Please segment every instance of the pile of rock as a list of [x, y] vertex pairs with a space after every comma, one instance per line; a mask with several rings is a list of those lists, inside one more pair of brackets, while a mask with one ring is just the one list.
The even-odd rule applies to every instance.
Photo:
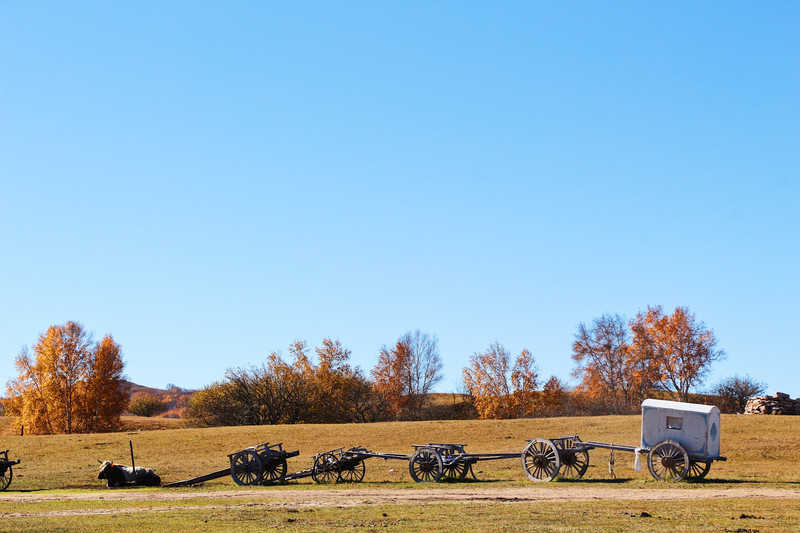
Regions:
[[800, 415], [800, 398], [792, 400], [788, 394], [779, 392], [774, 396], [755, 396], [748, 399], [745, 410], [745, 414], [764, 414], [787, 415]]

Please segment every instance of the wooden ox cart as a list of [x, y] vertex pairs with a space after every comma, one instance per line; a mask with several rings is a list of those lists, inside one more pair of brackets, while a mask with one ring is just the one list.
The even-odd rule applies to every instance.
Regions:
[[642, 421], [641, 444], [636, 446], [581, 440], [578, 436], [565, 436], [551, 439], [539, 438], [529, 441], [522, 453], [522, 464], [527, 477], [533, 481], [550, 481], [557, 477], [582, 477], [589, 466], [589, 451], [599, 448], [614, 451], [631, 452], [635, 454], [635, 466], [639, 470], [639, 454], [647, 454], [647, 466], [652, 477], [659, 481], [698, 480], [706, 476], [713, 461], [726, 461], [725, 457], [720, 456], [720, 410], [713, 406], [661, 400], [647, 399], [642, 404]]
[[464, 479], [469, 472], [475, 477], [471, 467], [478, 461], [503, 459], [516, 459], [520, 457], [520, 453], [470, 454], [464, 451], [466, 444], [444, 443], [413, 444], [415, 450], [412, 455], [371, 451], [361, 447], [339, 448], [319, 453], [314, 458], [314, 463], [311, 468], [287, 475], [285, 479], [290, 480], [311, 477], [316, 483], [361, 482], [365, 473], [365, 460], [369, 458], [408, 461], [410, 476], [418, 483], [437, 482], [441, 480], [455, 480]]
[[20, 463], [20, 460], [8, 460], [8, 450], [5, 451], [0, 452], [0, 491], [5, 491], [10, 484], [13, 478], [13, 471], [12, 466]]
[[287, 471], [287, 459], [299, 455], [298, 451], [289, 452], [284, 450], [281, 443], [273, 445], [263, 443], [229, 454], [230, 467], [190, 479], [163, 485], [167, 487], [175, 487], [193, 485], [230, 475], [239, 486], [247, 486], [279, 483], [285, 480]]

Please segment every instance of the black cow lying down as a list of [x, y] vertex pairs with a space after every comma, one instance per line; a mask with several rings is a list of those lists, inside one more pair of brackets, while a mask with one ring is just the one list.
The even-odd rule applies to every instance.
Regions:
[[102, 462], [98, 479], [107, 479], [107, 487], [118, 487], [133, 484], [144, 486], [159, 486], [161, 483], [161, 478], [155, 473], [153, 469], [141, 467], [136, 467], [134, 472], [132, 467], [115, 464], [109, 461]]

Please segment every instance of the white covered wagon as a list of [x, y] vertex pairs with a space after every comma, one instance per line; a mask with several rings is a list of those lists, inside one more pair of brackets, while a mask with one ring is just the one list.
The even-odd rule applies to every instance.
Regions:
[[727, 459], [720, 455], [720, 410], [714, 406], [662, 400], [648, 399], [642, 403], [642, 419], [641, 442], [639, 446], [624, 445], [582, 440], [577, 436], [568, 436], [551, 439], [538, 438], [530, 441], [522, 453], [522, 465], [528, 478], [534, 481], [549, 481], [555, 478], [582, 477], [589, 466], [589, 451], [596, 448], [609, 449], [615, 451], [633, 452], [636, 456], [636, 464], [639, 465], [639, 453], [646, 453], [648, 470], [656, 480], [681, 480], [685, 478], [699, 480], [706, 476], [713, 461]]

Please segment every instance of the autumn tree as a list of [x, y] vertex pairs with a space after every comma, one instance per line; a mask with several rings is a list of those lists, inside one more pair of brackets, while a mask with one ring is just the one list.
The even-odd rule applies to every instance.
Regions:
[[123, 373], [124, 367], [120, 345], [116, 343], [111, 335], [107, 335], [93, 347], [92, 360], [86, 380], [84, 411], [83, 415], [86, 421], [86, 431], [107, 431], [119, 427], [119, 415], [125, 411], [128, 401], [128, 393]]
[[406, 381], [402, 377], [407, 367], [407, 362], [410, 357], [410, 348], [399, 339], [391, 349], [383, 345], [379, 354], [378, 362], [371, 372], [374, 389], [388, 402], [388, 409], [394, 418], [401, 418], [406, 409], [409, 398], [405, 387]]
[[511, 366], [510, 353], [496, 340], [486, 352], [473, 354], [470, 358], [470, 363], [462, 372], [464, 386], [474, 399], [475, 408], [482, 419], [498, 418], [515, 418], [533, 415], [538, 375], [534, 359], [528, 350], [523, 350]]
[[718, 342], [712, 330], [706, 328], [704, 322], [696, 320], [695, 315], [685, 307], [676, 307], [672, 315], [664, 315], [661, 306], [648, 307], [646, 312], [640, 312], [630, 323], [633, 334], [633, 341], [630, 348], [632, 359], [640, 363], [656, 370], [654, 376], [655, 385], [662, 390], [673, 392], [679, 401], [687, 401], [690, 388], [701, 384], [708, 373], [713, 362], [724, 358], [724, 352], [716, 347]]
[[351, 351], [343, 347], [339, 341], [328, 338], [322, 340], [322, 346], [315, 349], [318, 361], [314, 374], [315, 385], [320, 396], [315, 419], [320, 422], [362, 422], [371, 419], [370, 410], [373, 404], [370, 384], [359, 368], [350, 366], [349, 362]]
[[540, 417], [550, 417], [559, 415], [563, 415], [564, 408], [565, 404], [568, 400], [568, 395], [562, 382], [555, 376], [551, 376], [542, 388], [538, 401], [537, 411]]
[[430, 393], [435, 385], [443, 379], [441, 372], [443, 365], [439, 352], [437, 336], [422, 332], [418, 329], [413, 332], [408, 332], [401, 336], [392, 348], [384, 346], [381, 350], [378, 363], [371, 373], [376, 391], [387, 399], [395, 416], [399, 418], [420, 418]]
[[89, 334], [78, 323], [69, 322], [60, 326], [52, 326], [39, 337], [30, 354], [25, 347], [15, 361], [19, 377], [8, 383], [9, 414], [18, 417], [17, 424], [25, 426], [28, 432], [42, 434], [85, 432], [112, 429], [119, 424], [119, 417], [125, 407], [127, 393], [123, 385], [123, 365], [120, 349], [111, 336], [107, 336], [99, 343], [94, 345]]
[[630, 335], [625, 319], [618, 315], [603, 315], [594, 319], [590, 326], [580, 322], [572, 347], [572, 358], [576, 365], [572, 375], [582, 380], [577, 390], [595, 401], [603, 403], [607, 411], [616, 414], [628, 413], [635, 409], [654, 378], [653, 369], [648, 359], [633, 358], [630, 349]]

